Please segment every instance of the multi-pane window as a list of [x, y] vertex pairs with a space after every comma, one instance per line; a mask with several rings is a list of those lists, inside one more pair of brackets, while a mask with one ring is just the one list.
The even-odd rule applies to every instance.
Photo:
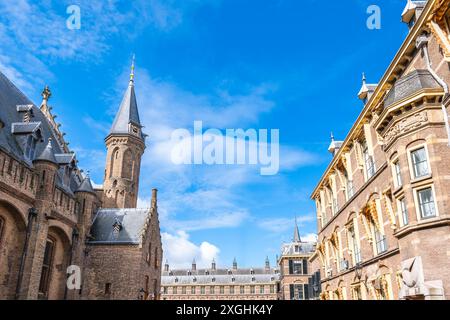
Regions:
[[235, 293], [235, 289], [234, 286], [231, 286], [230, 289], [230, 294], [234, 294]]
[[394, 163], [394, 171], [395, 177], [396, 187], [401, 187], [403, 185], [401, 173], [401, 169], [399, 161], [398, 161]]
[[173, 287], [173, 294], [176, 295], [177, 293], [177, 287]]
[[47, 297], [48, 293], [49, 286], [54, 255], [55, 243], [51, 239], [47, 239], [44, 255], [40, 281], [39, 290], [40, 295]]
[[245, 292], [245, 287], [244, 286], [240, 286], [240, 294], [244, 294]]
[[272, 285], [270, 285], [270, 293], [273, 294], [275, 290], [275, 287]]
[[399, 200], [399, 206], [401, 214], [402, 222], [403, 226], [405, 226], [409, 224], [408, 211], [407, 212], [406, 200], [407, 199], [403, 198]]
[[333, 214], [336, 214], [339, 210], [339, 208], [338, 203], [336, 198], [333, 198], [332, 202], [333, 208]]
[[353, 198], [354, 193], [354, 189], [353, 182], [352, 180], [347, 180], [347, 196], [349, 200], [352, 196]]
[[220, 286], [220, 294], [224, 294], [224, 286]]
[[200, 291], [200, 292], [203, 296], [205, 293], [205, 287], [203, 286], [201, 286]]
[[191, 294], [195, 294], [196, 292], [196, 287], [195, 286], [191, 286]]
[[167, 287], [163, 287], [163, 294], [167, 294], [168, 292], [167, 288], [168, 289]]
[[414, 178], [418, 178], [426, 176], [430, 174], [428, 164], [427, 158], [426, 151], [424, 147], [420, 148], [411, 152], [411, 157], [414, 175]]
[[215, 294], [215, 288], [216, 287], [212, 286], [210, 288], [210, 294]]
[[387, 244], [386, 237], [383, 235], [381, 233], [376, 227], [375, 230], [375, 239], [377, 251], [378, 254], [380, 254], [387, 251]]
[[309, 291], [308, 293], [309, 288], [307, 284], [291, 284], [290, 287], [290, 299], [293, 300], [308, 300], [309, 298]]
[[289, 260], [289, 274], [293, 274], [298, 275], [307, 274], [307, 260], [305, 259], [301, 259], [303, 260]]
[[262, 284], [260, 287], [260, 294], [264, 294], [265, 290], [264, 291], [264, 287]]
[[430, 187], [425, 189], [424, 189], [417, 192], [419, 206], [421, 217], [425, 219], [425, 218], [429, 218], [437, 216], [436, 215], [436, 209], [433, 194], [432, 188]]
[[351, 241], [353, 248], [353, 252], [355, 265], [361, 262], [361, 254], [356, 237], [355, 231], [353, 227], [354, 226], [350, 227], [348, 231], [350, 236]]
[[251, 285], [253, 286], [250, 286], [250, 292], [251, 294], [255, 294], [255, 286]]
[[182, 294], [185, 295], [186, 293], [186, 288], [184, 285], [182, 288]]
[[373, 159], [373, 158], [369, 153], [369, 149], [367, 143], [364, 143], [363, 146], [363, 157], [366, 171], [367, 177], [367, 179], [370, 179], [375, 173], [375, 165]]

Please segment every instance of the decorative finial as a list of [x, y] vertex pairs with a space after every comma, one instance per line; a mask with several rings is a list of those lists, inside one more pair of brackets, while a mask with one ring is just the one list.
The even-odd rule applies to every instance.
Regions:
[[134, 75], [135, 67], [135, 54], [133, 54], [131, 69], [130, 78], [130, 82], [134, 82], [134, 78], [135, 74]]
[[331, 141], [332, 141], [336, 140], [334, 138], [333, 132], [331, 132]]
[[90, 170], [87, 170], [86, 174], [86, 178], [90, 178]]
[[363, 84], [366, 84], [366, 76], [364, 72], [362, 74], [362, 80]]
[[43, 99], [45, 102], [49, 100], [52, 94], [49, 87], [47, 86], [49, 85], [46, 85], [41, 95], [42, 95]]

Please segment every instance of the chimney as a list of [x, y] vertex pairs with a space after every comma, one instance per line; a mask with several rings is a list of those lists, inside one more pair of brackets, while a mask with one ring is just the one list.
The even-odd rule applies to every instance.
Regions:
[[216, 271], [216, 263], [214, 258], [212, 261], [211, 268], [211, 270]]
[[192, 264], [192, 271], [196, 271], [196, 266], [197, 268], [196, 264], [196, 261], [194, 257]]

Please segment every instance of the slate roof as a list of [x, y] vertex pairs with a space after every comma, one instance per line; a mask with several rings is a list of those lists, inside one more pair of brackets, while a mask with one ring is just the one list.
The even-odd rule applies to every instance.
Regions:
[[[5, 125], [0, 130], [0, 149], [6, 152], [29, 167], [33, 166], [32, 162], [25, 156], [20, 143], [20, 136], [34, 130], [39, 130], [40, 134], [41, 140], [37, 142], [35, 154], [39, 157], [47, 158], [58, 163], [66, 161], [62, 156], [57, 156], [65, 153], [58, 144], [57, 140], [45, 116], [38, 107], [34, 104], [0, 71], [0, 121]], [[78, 173], [73, 172], [70, 178], [69, 186], [62, 185], [64, 170], [58, 170], [57, 175], [57, 186], [69, 192], [76, 190], [81, 182], [81, 177]], [[32, 117], [31, 122], [27, 124], [23, 123], [23, 115], [21, 111], [27, 110], [31, 108]], [[50, 137], [52, 140], [52, 149], [53, 157], [45, 152]], [[40, 127], [37, 129], [38, 123]]]
[[95, 192], [92, 185], [91, 180], [89, 176], [86, 176], [79, 187], [76, 191], [77, 192], [83, 192], [94, 193], [95, 195]]
[[142, 127], [139, 116], [136, 98], [134, 87], [134, 81], [131, 79], [129, 85], [126, 91], [110, 131], [110, 134], [126, 134], [130, 133], [129, 128], [129, 124], [131, 123], [139, 127]]
[[431, 73], [427, 70], [414, 70], [412, 72], [396, 81], [396, 82], [387, 95], [385, 102], [385, 107], [387, 107], [398, 101], [407, 97], [422, 89], [429, 89], [442, 88], [440, 84], [436, 80]]
[[278, 281], [280, 276], [274, 269], [270, 269], [270, 271], [266, 271], [265, 268], [243, 268], [235, 270], [222, 268], [222, 269], [213, 270], [209, 269], [202, 269], [194, 271], [188, 270], [178, 270], [164, 271], [161, 280], [163, 285], [178, 284], [210, 284], [214, 283], [218, 285], [223, 284], [251, 284], [270, 283]]
[[[141, 235], [149, 221], [150, 217], [150, 209], [99, 209], [94, 218], [91, 233], [92, 238], [89, 242], [89, 244], [131, 244], [133, 245], [141, 243]], [[116, 232], [114, 226], [116, 224], [120, 225], [120, 231]]]

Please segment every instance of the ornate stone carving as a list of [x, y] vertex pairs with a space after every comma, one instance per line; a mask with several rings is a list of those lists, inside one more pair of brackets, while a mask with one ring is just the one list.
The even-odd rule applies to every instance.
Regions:
[[426, 112], [417, 113], [409, 117], [404, 119], [394, 126], [389, 129], [384, 136], [385, 144], [388, 145], [392, 143], [398, 136], [398, 135], [406, 133], [411, 131], [419, 127], [428, 122], [428, 116]]

